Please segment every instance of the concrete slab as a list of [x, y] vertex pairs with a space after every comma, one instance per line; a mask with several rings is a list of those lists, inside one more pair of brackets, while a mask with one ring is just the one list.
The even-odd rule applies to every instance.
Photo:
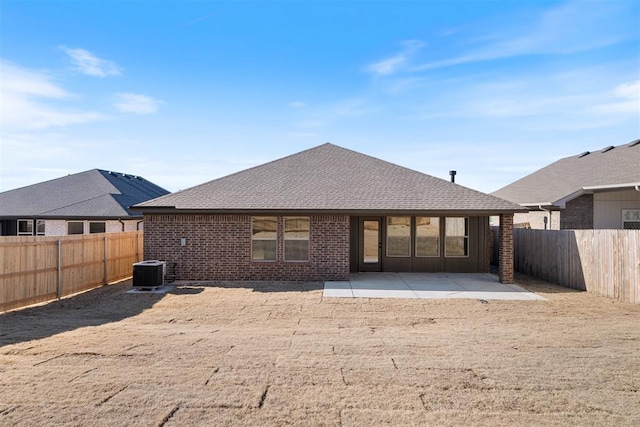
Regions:
[[328, 297], [354, 297], [351, 287], [349, 282], [340, 282], [330, 281], [325, 283], [323, 296]]
[[501, 284], [495, 275], [480, 273], [476, 274], [464, 273], [359, 273], [352, 274], [349, 281], [339, 282], [325, 282], [323, 297], [392, 298], [429, 299], [462, 298], [488, 300], [543, 300], [545, 299], [514, 284]]

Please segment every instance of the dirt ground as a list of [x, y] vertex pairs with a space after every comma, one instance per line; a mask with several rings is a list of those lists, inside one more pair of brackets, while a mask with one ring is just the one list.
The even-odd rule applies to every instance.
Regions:
[[545, 297], [548, 301], [411, 300], [322, 298], [322, 283], [293, 284], [237, 283], [180, 286], [168, 294], [125, 294], [131, 282], [108, 286], [59, 302], [0, 315], [0, 425], [217, 425], [492, 425], [640, 425], [640, 308], [518, 276], [517, 283]]

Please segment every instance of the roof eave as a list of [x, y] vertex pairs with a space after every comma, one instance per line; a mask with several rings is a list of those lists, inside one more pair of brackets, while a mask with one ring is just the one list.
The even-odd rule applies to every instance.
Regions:
[[603, 185], [585, 186], [574, 192], [560, 199], [552, 204], [561, 208], [566, 208], [566, 203], [579, 197], [586, 194], [593, 194], [599, 192], [620, 190], [629, 189], [635, 189], [636, 191], [640, 191], [640, 182], [636, 182], [632, 183], [610, 184]]
[[480, 216], [490, 216], [504, 214], [521, 213], [525, 213], [530, 210], [525, 208], [503, 209], [179, 209], [168, 207], [138, 208], [144, 214], [175, 214], [186, 215], [207, 214], [230, 215], [336, 215], [362, 216], [403, 215], [445, 215], [459, 216], [463, 215]]

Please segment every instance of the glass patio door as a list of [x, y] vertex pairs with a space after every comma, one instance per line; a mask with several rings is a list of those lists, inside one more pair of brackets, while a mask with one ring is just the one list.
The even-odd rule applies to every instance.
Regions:
[[362, 218], [360, 225], [360, 249], [359, 270], [365, 272], [374, 272], [381, 271], [381, 252], [382, 248], [381, 233], [381, 218]]

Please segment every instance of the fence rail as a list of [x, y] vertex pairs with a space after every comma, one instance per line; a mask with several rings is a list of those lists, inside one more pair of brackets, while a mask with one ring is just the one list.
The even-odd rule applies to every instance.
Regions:
[[143, 259], [143, 235], [141, 231], [72, 236], [34, 236], [0, 237], [0, 311], [13, 309], [66, 296], [132, 276], [132, 264]]
[[555, 231], [514, 229], [514, 264], [516, 271], [531, 275], [553, 283], [630, 303], [640, 304], [640, 230], [565, 230]]

